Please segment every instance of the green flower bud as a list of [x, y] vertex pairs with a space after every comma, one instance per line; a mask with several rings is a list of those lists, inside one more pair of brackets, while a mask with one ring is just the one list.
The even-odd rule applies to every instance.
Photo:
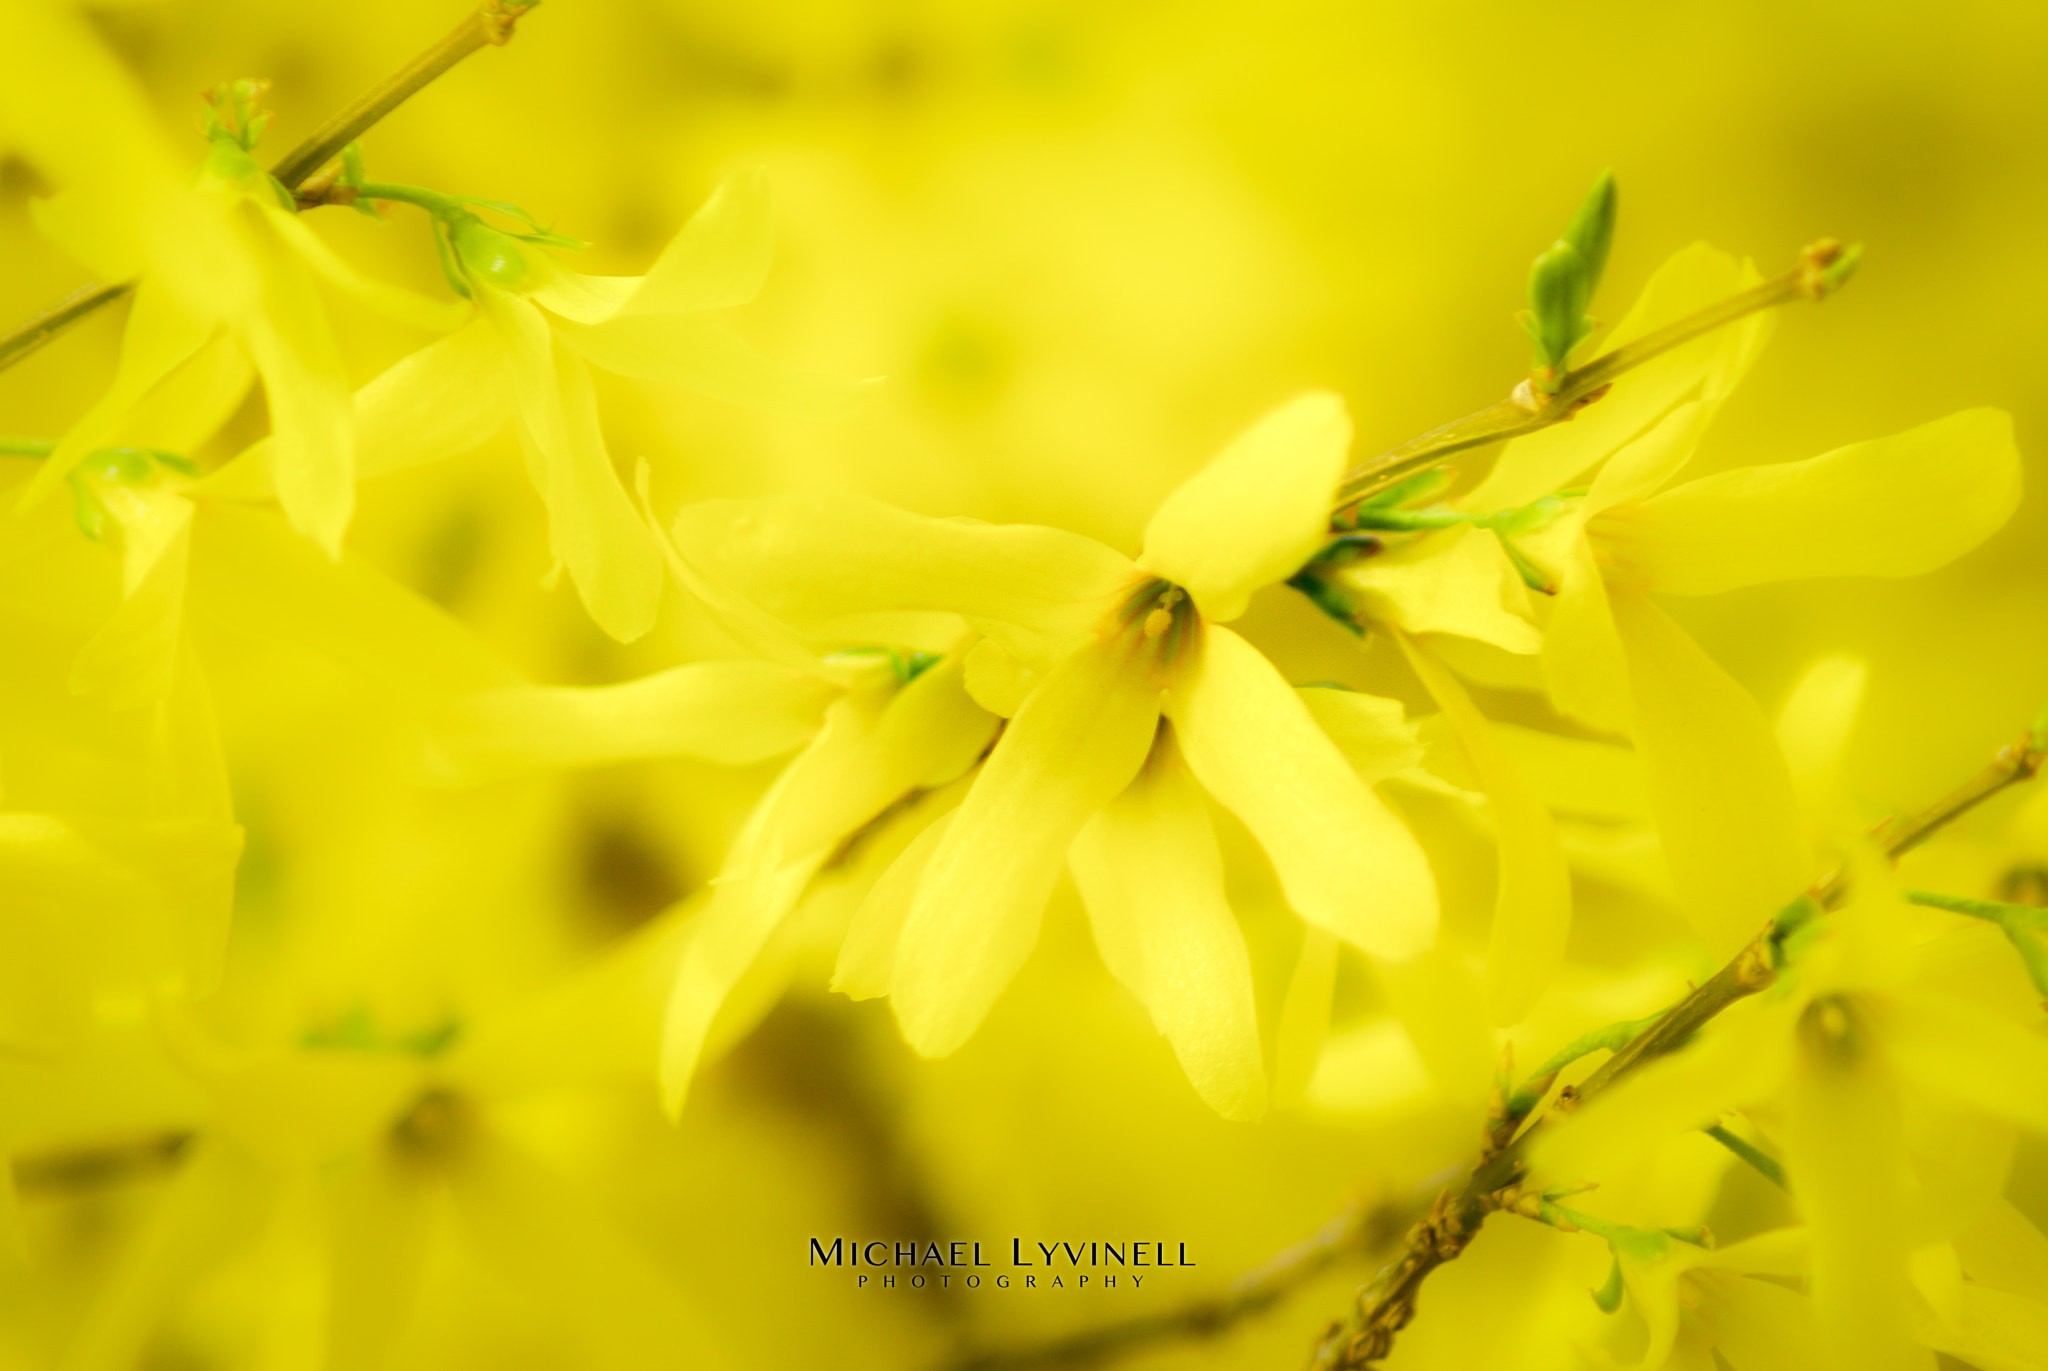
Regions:
[[502, 289], [516, 291], [524, 288], [532, 275], [525, 247], [513, 236], [492, 228], [473, 216], [466, 216], [449, 222], [449, 235], [456, 255], [464, 272]]
[[1549, 394], [1555, 391], [1573, 351], [1595, 328], [1586, 313], [1603, 271], [1613, 236], [1617, 211], [1617, 193], [1612, 171], [1603, 171], [1580, 204], [1558, 241], [1533, 262], [1528, 286], [1529, 310], [1520, 319], [1535, 345], [1534, 368], [1537, 388]]

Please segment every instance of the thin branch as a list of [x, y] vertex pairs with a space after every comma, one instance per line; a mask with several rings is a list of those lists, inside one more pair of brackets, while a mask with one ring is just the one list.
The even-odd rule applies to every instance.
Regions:
[[133, 283], [124, 282], [111, 285], [89, 282], [0, 339], [0, 371], [24, 359], [98, 309], [123, 297], [133, 288]]
[[[483, 46], [503, 45], [512, 35], [515, 21], [540, 0], [487, 0], [454, 29], [373, 90], [330, 119], [273, 167], [271, 174], [289, 191], [294, 191], [351, 142], [414, 94]], [[86, 317], [131, 292], [133, 281], [108, 284], [91, 282], [0, 338], [0, 371], [22, 360]]]
[[[1360, 1290], [1347, 1317], [1332, 1323], [1314, 1347], [1310, 1371], [1361, 1371], [1388, 1355], [1400, 1330], [1413, 1318], [1421, 1285], [1431, 1271], [1460, 1255], [1492, 1212], [1527, 1204], [1519, 1189], [1528, 1142], [1543, 1119], [1524, 1129], [1504, 1083], [1488, 1120], [1481, 1154], [1464, 1185], [1440, 1194], [1428, 1218], [1410, 1230], [1400, 1257]], [[1837, 870], [1786, 907], [1726, 965], [1577, 1086], [1561, 1092], [1548, 1115], [1568, 1111], [1652, 1061], [1679, 1049], [1722, 1010], [1770, 985], [1778, 975], [1780, 945], [1788, 933], [1826, 908], [1837, 907], [1848, 894], [1847, 876]], [[1875, 837], [1894, 860], [1988, 797], [2035, 774], [2048, 750], [2048, 726], [2039, 720], [2019, 745], [2004, 747], [1984, 773], [1923, 813], [1881, 825]]]
[[485, 0], [484, 4], [441, 39], [377, 87], [326, 122], [273, 168], [272, 174], [289, 190], [294, 190], [363, 133], [413, 95], [467, 57], [486, 46], [502, 46], [511, 38], [516, 20], [540, 0]]
[[1392, 1244], [1426, 1198], [1403, 1202], [1390, 1200], [1355, 1206], [1333, 1219], [1314, 1235], [1239, 1278], [1227, 1291], [1168, 1311], [1110, 1324], [1035, 1345], [972, 1353], [951, 1363], [948, 1371], [1025, 1371], [1029, 1368], [1079, 1368], [1098, 1364], [1158, 1343], [1216, 1337], [1250, 1316], [1266, 1311], [1339, 1262], [1365, 1257]]
[[1824, 238], [1802, 250], [1799, 266], [1782, 276], [1763, 283], [1607, 353], [1566, 374], [1554, 395], [1542, 395], [1525, 379], [1507, 399], [1407, 441], [1348, 471], [1340, 484], [1333, 513], [1338, 513], [1453, 453], [1528, 434], [1575, 417], [1580, 410], [1603, 397], [1618, 377], [1673, 349], [1745, 317], [1796, 300], [1822, 300], [1842, 283], [1856, 259], [1856, 249]]

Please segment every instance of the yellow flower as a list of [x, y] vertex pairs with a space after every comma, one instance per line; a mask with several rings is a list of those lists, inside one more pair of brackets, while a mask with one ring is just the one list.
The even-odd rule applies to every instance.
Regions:
[[985, 638], [965, 660], [965, 688], [1009, 723], [956, 810], [901, 857], [854, 921], [838, 981], [858, 993], [888, 992], [908, 1041], [924, 1055], [948, 1054], [971, 1034], [1034, 945], [1042, 909], [1069, 855], [1107, 963], [1148, 1006], [1202, 1095], [1226, 1115], [1249, 1116], [1263, 1107], [1264, 1088], [1245, 946], [1226, 903], [1202, 791], [1238, 814], [1271, 857], [1289, 902], [1304, 919], [1379, 957], [1408, 958], [1432, 943], [1437, 915], [1434, 881], [1419, 846], [1325, 732], [1303, 699], [1256, 649], [1227, 627], [1259, 588], [1290, 576], [1321, 544], [1329, 500], [1349, 448], [1350, 422], [1338, 397], [1319, 392], [1290, 403], [1255, 426], [1157, 510], [1136, 561], [1085, 538], [1051, 529], [927, 519], [851, 498], [812, 498], [689, 506], [676, 519], [677, 544], [746, 597], [811, 637], [834, 638], [863, 616], [911, 612], [957, 614]]
[[1576, 1112], [1538, 1141], [1534, 1162], [1547, 1176], [1598, 1176], [1676, 1135], [1738, 1108], [1774, 1126], [1794, 1197], [1812, 1233], [1812, 1285], [1821, 1332], [1840, 1368], [1915, 1365], [1912, 1285], [1926, 1244], [1946, 1244], [1995, 1194], [1998, 1176], [1958, 1174], [1958, 1168], [1980, 1171], [1947, 1118], [2011, 1124], [2048, 1135], [2048, 1044], [2015, 1017], [2033, 1011], [2017, 968], [1991, 931], [1911, 909], [1899, 900], [1878, 860], [1857, 863], [1855, 898], [1839, 912], [1819, 916], [1789, 940], [1794, 963], [1775, 989], [1725, 1012], [1687, 1049], [1648, 1067]]
[[[358, 475], [380, 475], [473, 449], [515, 419], [530, 474], [549, 508], [551, 549], [558, 569], [566, 568], [591, 615], [606, 632], [624, 641], [638, 638], [654, 623], [662, 580], [661, 553], [618, 478], [600, 428], [589, 365], [630, 377], [678, 384], [719, 399], [789, 411], [818, 412], [842, 406], [860, 387], [780, 370], [706, 314], [753, 299], [765, 278], [773, 247], [768, 180], [758, 168], [733, 175], [718, 189], [641, 277], [595, 277], [568, 271], [539, 249], [490, 227], [445, 197], [428, 196], [452, 222], [448, 260], [481, 317], [376, 377], [355, 394], [352, 416], [364, 456]], [[207, 493], [226, 498], [261, 499], [283, 494], [283, 454], [267, 441], [249, 450], [202, 485]]]
[[127, 78], [55, 5], [10, 7], [4, 115], [30, 157], [51, 171], [59, 192], [38, 206], [37, 221], [46, 233], [107, 281], [139, 279], [119, 369], [109, 391], [67, 432], [23, 496], [24, 505], [45, 498], [91, 452], [109, 445], [110, 437], [162, 381], [225, 331], [263, 377], [277, 453], [277, 493], [294, 527], [336, 556], [353, 507], [356, 444], [349, 414], [347, 378], [315, 282], [324, 282], [375, 309], [432, 331], [454, 327], [464, 311], [361, 277], [331, 252], [299, 219], [289, 198], [255, 161], [250, 85], [235, 82], [217, 90], [210, 151], [196, 185], [190, 185]]

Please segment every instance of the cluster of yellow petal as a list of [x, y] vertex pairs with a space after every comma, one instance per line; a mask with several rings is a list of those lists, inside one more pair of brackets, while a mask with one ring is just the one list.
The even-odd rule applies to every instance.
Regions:
[[[2036, 802], [2001, 840], [1935, 844], [1901, 875], [1876, 851], [1842, 763], [1869, 672], [1854, 658], [1822, 657], [1776, 719], [1666, 605], [1804, 579], [1921, 576], [1983, 544], [2019, 506], [2021, 463], [2007, 415], [1975, 408], [1805, 460], [1687, 472], [1769, 335], [1752, 315], [1632, 368], [1574, 417], [1467, 458], [1435, 488], [1331, 517], [1354, 447], [1353, 401], [1328, 388], [1274, 393], [1124, 541], [1086, 509], [1055, 525], [972, 520], [943, 488], [890, 503], [814, 481], [732, 478], [674, 499], [673, 465], [616, 459], [618, 377], [806, 422], [845, 411], [873, 387], [771, 362], [715, 316], [763, 294], [776, 240], [766, 171], [729, 174], [638, 275], [594, 275], [425, 191], [449, 299], [363, 275], [239, 144], [183, 157], [91, 23], [58, 0], [0, 0], [0, 139], [37, 178], [36, 227], [83, 269], [135, 286], [112, 376], [60, 434], [0, 441], [0, 1367], [747, 1364], [744, 1282], [665, 1230], [721, 1235], [772, 1208], [793, 1232], [881, 1222], [948, 1237], [900, 1166], [1032, 1122], [1158, 1117], [1268, 1164], [1244, 1177], [1249, 1206], [1307, 1149], [1371, 1138], [1374, 1176], [1418, 1179], [1451, 1163], [1515, 1088], [1511, 1064], [1658, 1011], [1747, 945], [1768, 947], [1772, 982], [1675, 1051], [1572, 1107], [1597, 1050], [1532, 1078], [1548, 1112], [1503, 1207], [1551, 1224], [1489, 1228], [1402, 1346], [1415, 1365], [1714, 1367], [2048, 1366], [2048, 1241], [2004, 1184], [2017, 1150], [2048, 1137], [2046, 805]], [[449, 561], [488, 585], [466, 599], [404, 559], [365, 555], [358, 505], [469, 463], [490, 516]], [[1755, 285], [1750, 266], [1700, 244], [1664, 263], [1597, 357]], [[981, 1211], [1010, 1153], [990, 1144], [952, 1173], [958, 1212], [1032, 1218], [1033, 1199]], [[566, 573], [576, 597], [507, 632], [501, 606]], [[358, 374], [344, 337], [390, 323], [407, 345]], [[773, 1112], [839, 1101], [824, 1142]], [[1045, 1042], [1109, 1063], [1088, 1077], [1039, 1065]], [[1998, 900], [1916, 898], [1921, 879]]]

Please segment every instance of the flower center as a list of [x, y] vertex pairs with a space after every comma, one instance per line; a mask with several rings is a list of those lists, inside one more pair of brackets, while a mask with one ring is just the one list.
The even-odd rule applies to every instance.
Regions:
[[1191, 642], [1198, 637], [1203, 620], [1185, 589], [1156, 577], [1139, 584], [1125, 600], [1117, 617], [1118, 631], [1130, 641], [1133, 648], [1150, 654], [1159, 667], [1170, 668], [1178, 663]]

